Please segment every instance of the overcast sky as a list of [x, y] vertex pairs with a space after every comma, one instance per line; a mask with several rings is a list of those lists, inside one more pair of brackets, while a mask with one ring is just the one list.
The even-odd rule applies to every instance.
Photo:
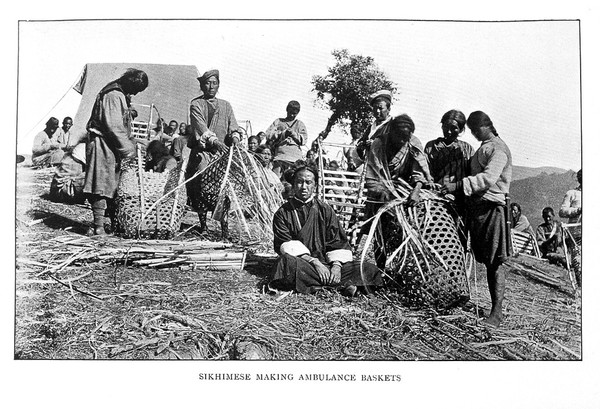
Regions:
[[[339, 21], [145, 21], [21, 22], [19, 26], [19, 63], [18, 152], [30, 153], [33, 136], [42, 129], [47, 116], [75, 116], [79, 95], [68, 91], [87, 62], [106, 62], [194, 64], [200, 72], [217, 67], [221, 72], [220, 96], [231, 103], [239, 120], [251, 120], [254, 133], [266, 129], [275, 118], [284, 115], [287, 102], [294, 98], [303, 105], [299, 117], [307, 126], [311, 142], [325, 126], [329, 112], [316, 106], [311, 81], [312, 75], [323, 75], [333, 63], [332, 50], [346, 47], [351, 53], [371, 56], [399, 87], [392, 114], [408, 113], [416, 123], [416, 134], [424, 143], [441, 135], [439, 120], [448, 109], [460, 109], [466, 114], [481, 109], [490, 115], [499, 133], [512, 150], [514, 165], [553, 166], [578, 170], [581, 165], [579, 26], [577, 21], [512, 22]], [[467, 130], [464, 140], [479, 146]], [[66, 92], [66, 98], [53, 109]]]

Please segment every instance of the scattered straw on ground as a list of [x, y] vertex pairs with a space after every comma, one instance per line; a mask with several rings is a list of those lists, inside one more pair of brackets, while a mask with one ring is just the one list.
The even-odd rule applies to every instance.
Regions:
[[[488, 312], [490, 305], [484, 270], [480, 265], [477, 276], [470, 279], [472, 301], [462, 308], [443, 312], [428, 310], [411, 310], [401, 305], [396, 294], [385, 291], [348, 300], [335, 292], [323, 292], [315, 295], [283, 294], [273, 296], [262, 293], [273, 259], [264, 253], [270, 252], [270, 242], [245, 247], [234, 243], [227, 251], [249, 251], [245, 269], [209, 270], [186, 264], [162, 268], [132, 265], [132, 259], [125, 261], [121, 250], [133, 245], [117, 238], [87, 238], [82, 235], [91, 219], [90, 207], [58, 204], [45, 200], [51, 172], [19, 168], [17, 199], [17, 243], [15, 357], [19, 359], [249, 359], [304, 360], [573, 360], [581, 359], [581, 298], [569, 292], [564, 271], [541, 263], [535, 266], [562, 281], [562, 289], [533, 280], [523, 271], [507, 266], [506, 318], [500, 329], [487, 329], [476, 318]], [[218, 236], [218, 226], [214, 222], [207, 238], [186, 234], [177, 239], [185, 243], [213, 240]], [[184, 222], [193, 225], [196, 216], [189, 212]], [[148, 247], [156, 249], [156, 243], [145, 243]]]

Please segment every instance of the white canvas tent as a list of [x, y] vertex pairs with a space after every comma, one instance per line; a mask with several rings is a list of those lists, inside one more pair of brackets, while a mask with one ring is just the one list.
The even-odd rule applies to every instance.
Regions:
[[[148, 120], [150, 109], [144, 106], [156, 105], [156, 109], [153, 113], [154, 123], [159, 115], [167, 121], [174, 120], [188, 123], [190, 101], [201, 93], [197, 79], [199, 74], [195, 65], [177, 65], [126, 63], [90, 63], [85, 65], [80, 76], [73, 89], [82, 95], [71, 132], [71, 140], [79, 140], [86, 132], [86, 128], [97, 93], [108, 83], [118, 78], [129, 68], [141, 69], [146, 72], [149, 78], [149, 85], [147, 89], [132, 98], [132, 102], [140, 114], [139, 119]], [[84, 148], [82, 144], [77, 150], [82, 153]]]

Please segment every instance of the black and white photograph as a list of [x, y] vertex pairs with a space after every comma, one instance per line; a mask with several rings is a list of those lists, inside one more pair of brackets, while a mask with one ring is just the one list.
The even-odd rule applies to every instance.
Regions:
[[[16, 183], [6, 228], [16, 230], [6, 244], [8, 321], [13, 342], [4, 348], [17, 383], [50, 378], [42, 394], [23, 397], [25, 407], [42, 402], [71, 408], [68, 390], [77, 388], [78, 406], [98, 407], [112, 401], [92, 390], [112, 386], [123, 405], [212, 404], [298, 405], [312, 388], [309, 400], [361, 405], [392, 403], [392, 395], [411, 406], [593, 408], [599, 397], [591, 388], [598, 375], [587, 375], [596, 357], [597, 327], [593, 255], [598, 224], [592, 214], [582, 227], [583, 165], [593, 180], [596, 106], [587, 102], [598, 86], [592, 24], [582, 5], [569, 13], [535, 13], [434, 17], [389, 12], [387, 16], [295, 16], [174, 14], [78, 16], [58, 11], [16, 16], [7, 29], [16, 41], [7, 54], [12, 65], [7, 105], [16, 121], [7, 136], [15, 146], [5, 173]], [[594, 181], [586, 182], [586, 201], [594, 201]]]

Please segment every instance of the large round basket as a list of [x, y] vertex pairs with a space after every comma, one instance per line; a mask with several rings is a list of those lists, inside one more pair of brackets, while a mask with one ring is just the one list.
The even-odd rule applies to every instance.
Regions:
[[[401, 292], [407, 297], [410, 304], [417, 307], [430, 306], [440, 309], [449, 308], [466, 302], [469, 298], [469, 292], [465, 264], [465, 251], [458, 232], [457, 221], [452, 215], [451, 205], [447, 202], [435, 200], [425, 200], [410, 212], [405, 209], [403, 211], [409, 213], [407, 217], [422, 246], [422, 251], [415, 251], [409, 254], [402, 252], [397, 252], [393, 259], [388, 264], [388, 272], [399, 285]], [[406, 238], [406, 234], [398, 224], [392, 221], [383, 225], [386, 239], [385, 248], [387, 254], [393, 254]]]
[[124, 160], [122, 164], [121, 176], [115, 201], [116, 207], [116, 233], [128, 238], [140, 238], [167, 239], [172, 237], [180, 228], [182, 218], [184, 214], [187, 198], [185, 185], [182, 185], [184, 178], [185, 161], [180, 162], [178, 166], [168, 171], [161, 173], [148, 172], [143, 170], [141, 155], [138, 151], [137, 159]]

